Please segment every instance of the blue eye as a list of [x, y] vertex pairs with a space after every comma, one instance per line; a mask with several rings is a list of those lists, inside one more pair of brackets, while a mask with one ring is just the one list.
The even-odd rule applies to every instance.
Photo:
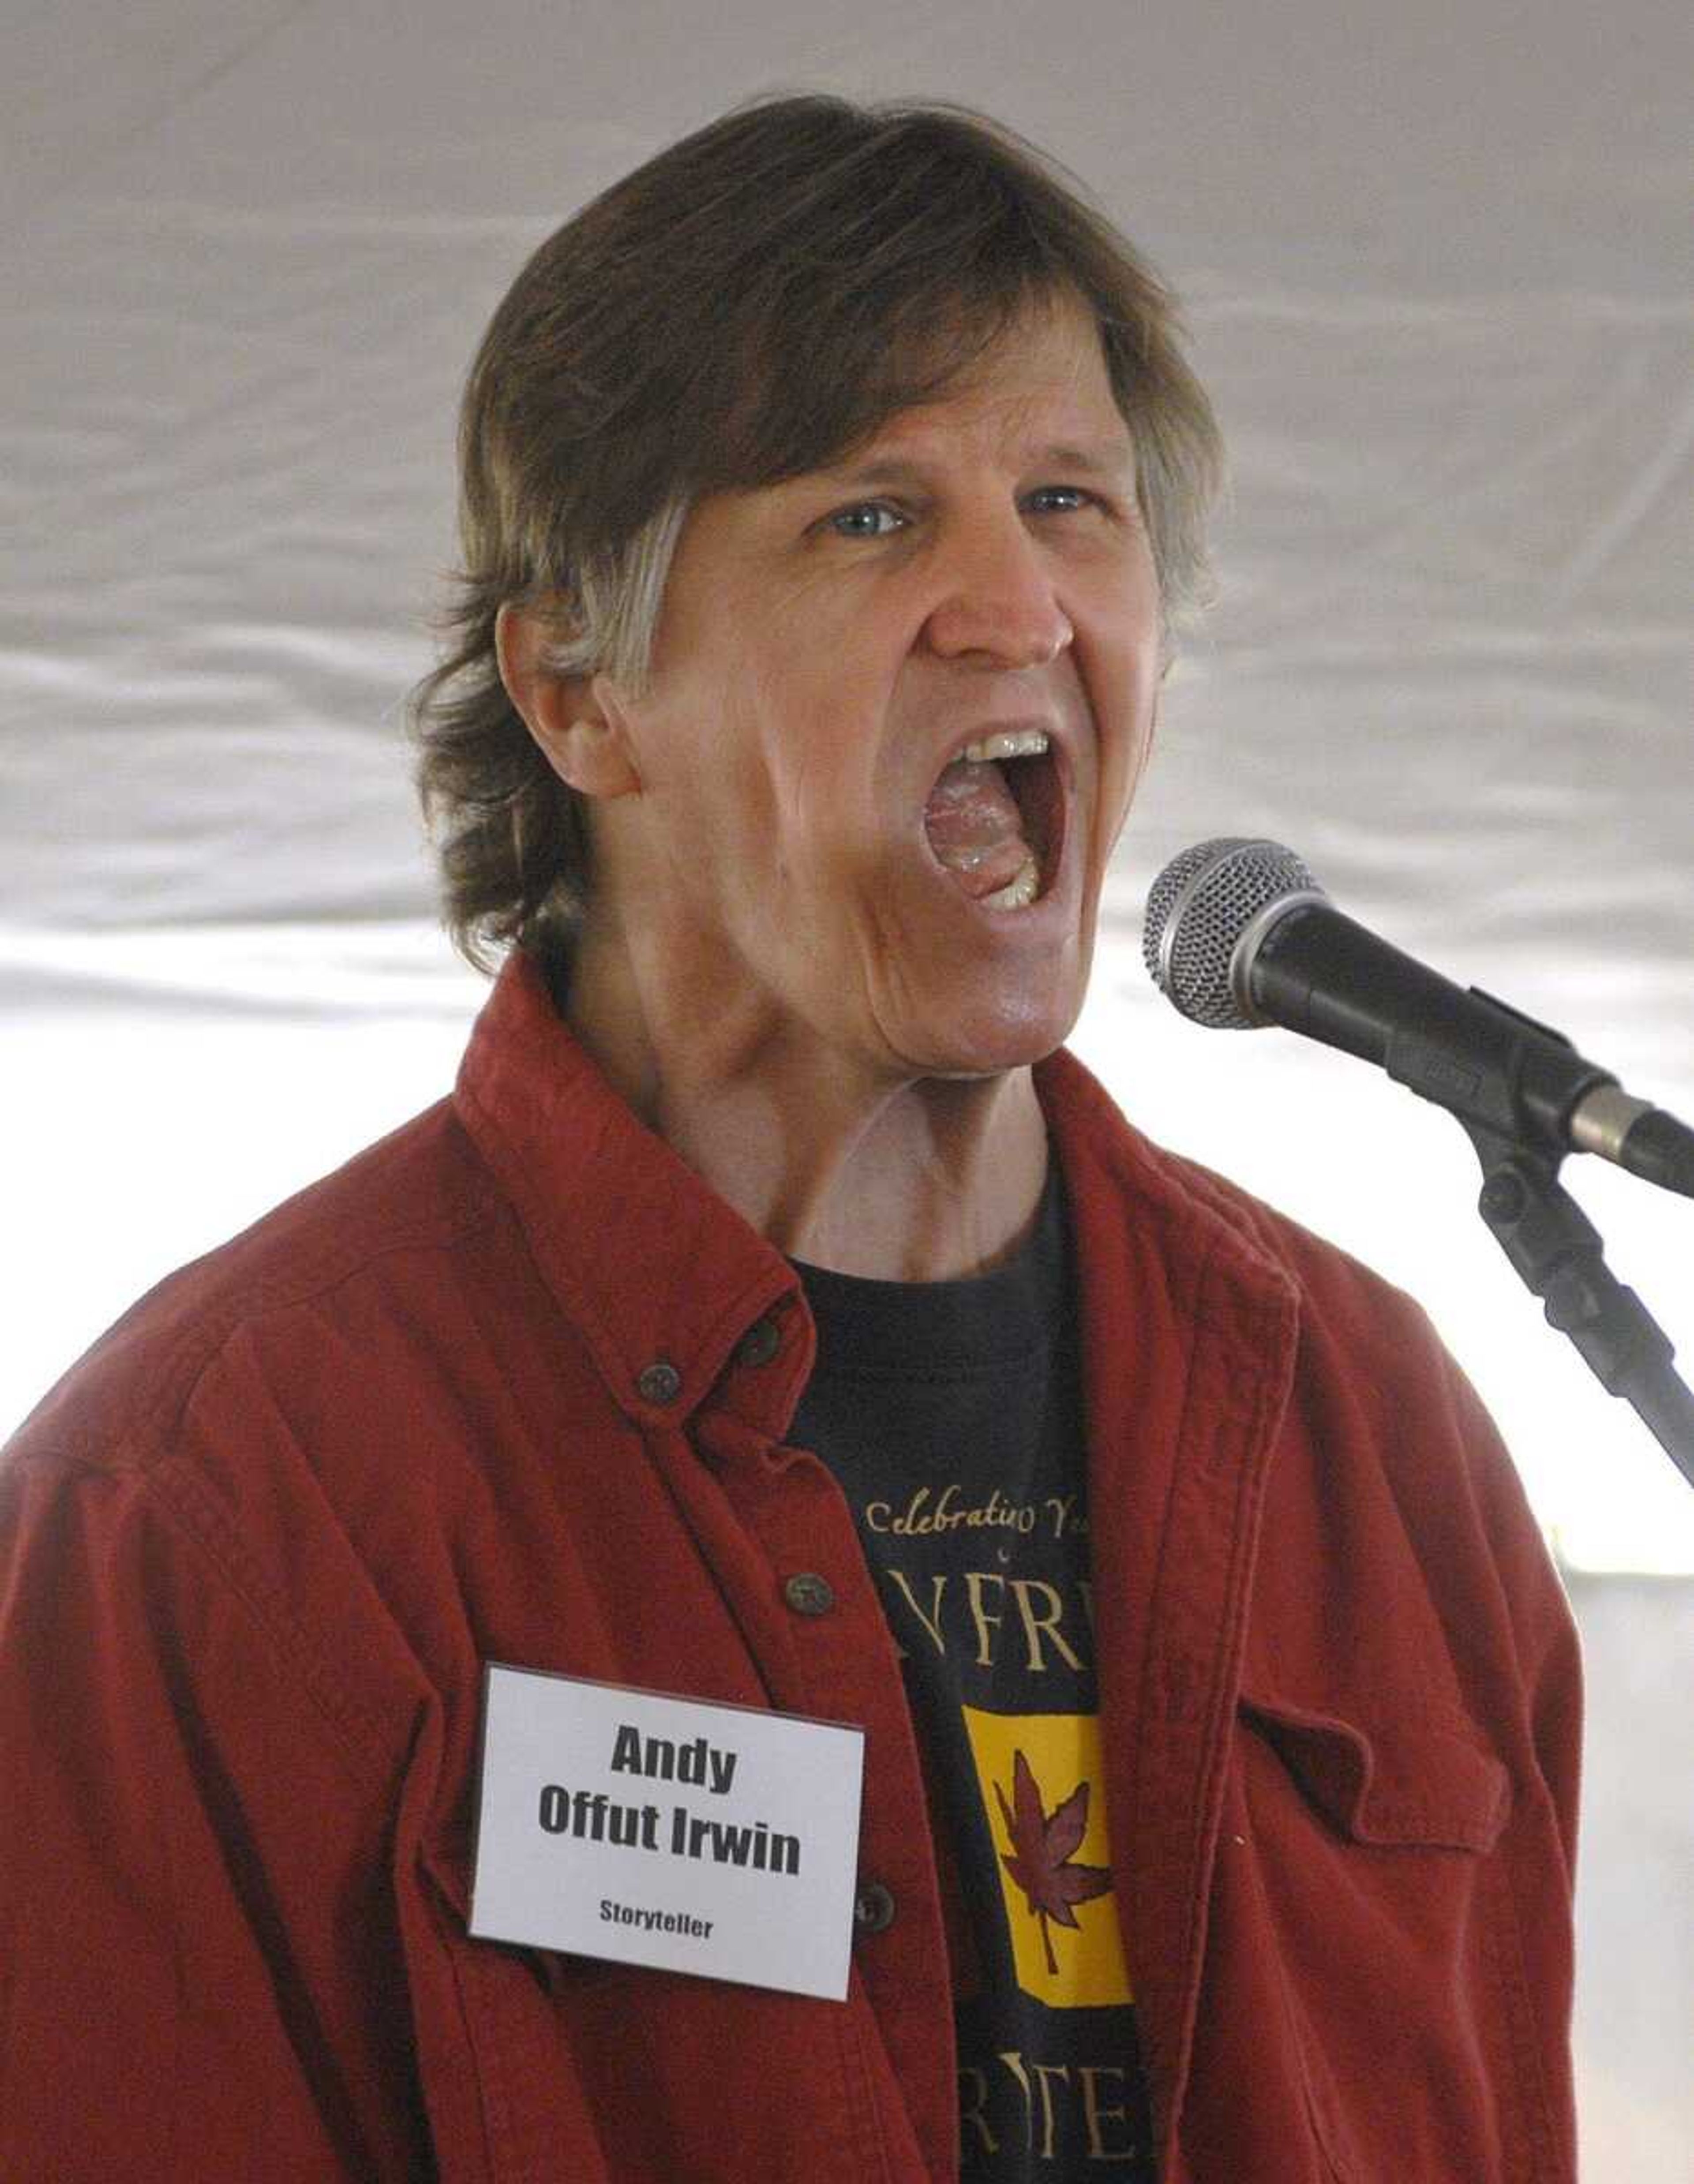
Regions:
[[900, 510], [883, 501], [866, 501], [838, 510], [827, 518], [829, 527], [841, 536], [852, 538], [883, 538], [905, 526], [908, 520]]
[[1066, 486], [1052, 486], [1037, 489], [1028, 498], [1031, 504], [1036, 505], [1039, 512], [1065, 513], [1097, 504], [1095, 496], [1080, 488]]

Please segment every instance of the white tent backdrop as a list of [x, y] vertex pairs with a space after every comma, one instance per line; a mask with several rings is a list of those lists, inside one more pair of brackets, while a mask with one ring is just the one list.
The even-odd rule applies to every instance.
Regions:
[[[1152, 778], [1124, 841], [1081, 1050], [1140, 1123], [1352, 1247], [1421, 1295], [1500, 1417], [1561, 1552], [1585, 1572], [1694, 1570], [1694, 1501], [1638, 1425], [1546, 1329], [1474, 1215], [1474, 1162], [1455, 1126], [1369, 1072], [1276, 1034], [1228, 1042], [1181, 1024], [1145, 987], [1135, 943], [1147, 881], [1186, 842], [1226, 832], [1290, 841], [1352, 912], [1445, 969], [1559, 1024], [1642, 1094], [1694, 1112], [1689, 479], [1694, 460], [1686, 100], [1694, 49], [1685, 0], [1407, 0], [859, 4], [445, 5], [445, 0], [14, 0], [0, 21], [0, 984], [7, 1213], [0, 1429], [10, 1424], [136, 1291], [445, 1089], [478, 991], [436, 931], [398, 717], [451, 552], [451, 432], [458, 383], [486, 315], [528, 249], [576, 204], [665, 142], [754, 92], [799, 86], [962, 100], [1019, 126], [1078, 171], [1178, 285], [1234, 452], [1234, 489], [1219, 527], [1220, 605], [1173, 678]], [[1583, 1989], [1591, 2175], [1671, 2176], [1694, 2129], [1673, 2061], [1694, 2006], [1686, 1929], [1663, 1912], [1687, 1858], [1636, 1781], [1627, 1826], [1591, 1791], [1589, 1866], [1603, 1858]], [[1664, 1783], [1689, 1677], [1686, 1582], [1580, 1581], [1607, 1751], [1647, 1750]], [[1569, 1172], [1629, 1280], [1694, 1360], [1693, 1207], [1583, 1162]]]

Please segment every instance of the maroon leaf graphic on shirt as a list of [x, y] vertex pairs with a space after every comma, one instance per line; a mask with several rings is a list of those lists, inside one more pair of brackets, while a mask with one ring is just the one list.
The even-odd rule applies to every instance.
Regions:
[[1002, 1854], [1002, 1863], [1025, 1897], [1029, 1912], [1039, 1919], [1049, 1974], [1057, 1975], [1048, 1920], [1074, 1929], [1079, 1925], [1072, 1907], [1106, 1893], [1112, 1886], [1111, 1869], [1070, 1863], [1086, 1831], [1089, 1785], [1084, 1780], [1049, 1814], [1044, 1814], [1041, 1792], [1022, 1749], [1014, 1754], [1013, 1804], [1010, 1809], [999, 1783], [993, 1786], [1015, 1854]]

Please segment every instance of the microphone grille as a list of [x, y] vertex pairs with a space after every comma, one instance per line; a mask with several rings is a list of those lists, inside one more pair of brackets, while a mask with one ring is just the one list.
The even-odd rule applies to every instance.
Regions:
[[1281, 844], [1262, 839], [1218, 838], [1194, 845], [1174, 859], [1157, 878], [1149, 895], [1143, 939], [1144, 960], [1155, 983], [1184, 1016], [1209, 1028], [1254, 1028], [1255, 1020], [1242, 1011], [1234, 995], [1230, 969], [1241, 937], [1262, 911], [1288, 894], [1323, 893], [1301, 858]]

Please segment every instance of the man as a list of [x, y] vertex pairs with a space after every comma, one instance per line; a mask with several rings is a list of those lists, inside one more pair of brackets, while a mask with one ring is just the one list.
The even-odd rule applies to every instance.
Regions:
[[[0, 2173], [9, 2178], [878, 2179], [1474, 2180], [1574, 2174], [1567, 2043], [1577, 1698], [1571, 1625], [1507, 1460], [1417, 1311], [1335, 1251], [1135, 1135], [1061, 1045], [1083, 1001], [1105, 868], [1148, 751], [1173, 633], [1196, 592], [1216, 437], [1158, 287], [1118, 237], [1026, 148], [970, 116], [800, 98], [733, 114], [632, 175], [542, 248], [496, 314], [467, 388], [459, 641], [418, 703], [423, 776], [460, 944], [503, 967], [450, 1100], [145, 1300], [45, 1403], [8, 1459], [0, 1875]], [[851, 1977], [844, 1999], [785, 1985], [782, 1918], [761, 1978], [702, 1976], [619, 1942], [590, 1952], [479, 1920], [504, 1752], [483, 1678], [490, 1663], [638, 1705], [750, 1708], [780, 1737], [822, 1720], [864, 1732]], [[542, 1787], [542, 1830], [660, 1857], [657, 1813], [560, 1780]], [[632, 1769], [681, 1769], [683, 1734], [632, 1747]]]

